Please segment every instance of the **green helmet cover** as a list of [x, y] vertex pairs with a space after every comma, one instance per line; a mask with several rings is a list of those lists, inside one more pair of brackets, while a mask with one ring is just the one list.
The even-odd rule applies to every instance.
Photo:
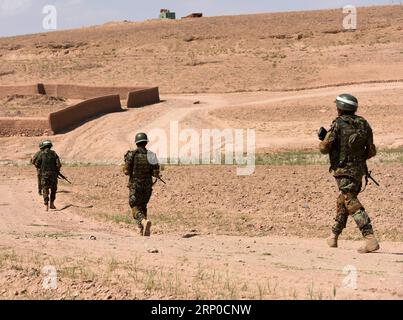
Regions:
[[135, 143], [137, 144], [142, 142], [146, 142], [148, 143], [149, 141], [147, 135], [144, 133], [137, 133], [135, 137]]
[[50, 140], [46, 140], [44, 141], [39, 145], [42, 146], [41, 149], [48, 147], [50, 147], [50, 149], [53, 145], [51, 141]]

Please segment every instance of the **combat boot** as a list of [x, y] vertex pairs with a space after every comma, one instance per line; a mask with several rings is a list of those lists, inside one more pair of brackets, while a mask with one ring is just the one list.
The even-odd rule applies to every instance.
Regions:
[[375, 234], [369, 234], [365, 236], [364, 235], [365, 242], [364, 246], [360, 247], [358, 250], [359, 253], [368, 253], [373, 252], [377, 250], [379, 250], [380, 247], [378, 242], [374, 235]]
[[46, 211], [49, 211], [49, 204], [47, 203], [45, 203], [45, 207]]
[[329, 247], [333, 248], [337, 248], [338, 246], [338, 235], [334, 234], [333, 232], [327, 239], [327, 243], [329, 246]]
[[56, 208], [53, 201], [51, 201], [50, 204], [50, 209], [56, 209]]
[[143, 236], [145, 236], [149, 237], [151, 234], [151, 225], [152, 225], [151, 221], [147, 220], [148, 219], [143, 219], [141, 222], [141, 224], [143, 228]]

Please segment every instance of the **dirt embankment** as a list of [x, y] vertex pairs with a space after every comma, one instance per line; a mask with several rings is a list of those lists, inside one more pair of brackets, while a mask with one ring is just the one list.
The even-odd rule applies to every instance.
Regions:
[[[337, 114], [333, 99], [341, 92], [351, 92], [359, 98], [360, 104], [358, 114], [366, 118], [373, 128], [375, 143], [381, 150], [402, 148], [403, 138], [399, 125], [403, 120], [401, 101], [403, 83], [385, 84], [357, 85], [352, 86], [310, 90], [295, 92], [216, 94], [164, 95], [162, 102], [145, 108], [131, 108], [124, 112], [112, 113], [89, 122], [72, 131], [52, 137], [63, 159], [70, 162], [111, 163], [119, 163], [124, 153], [133, 146], [134, 136], [137, 131], [150, 132], [150, 139], [159, 138], [151, 133], [156, 129], [162, 130], [167, 135], [168, 151], [170, 147], [170, 134], [172, 121], [178, 121], [179, 129], [191, 129], [200, 134], [203, 129], [254, 129], [256, 133], [256, 150], [257, 154], [284, 151], [318, 150], [317, 129], [321, 126], [328, 127]], [[38, 138], [11, 138], [0, 139], [4, 155], [0, 155], [0, 160], [11, 160], [25, 163], [34, 152], [39, 142]], [[104, 152], [107, 145], [108, 152]], [[194, 104], [197, 100], [201, 103]], [[98, 143], [92, 143], [95, 139]]]

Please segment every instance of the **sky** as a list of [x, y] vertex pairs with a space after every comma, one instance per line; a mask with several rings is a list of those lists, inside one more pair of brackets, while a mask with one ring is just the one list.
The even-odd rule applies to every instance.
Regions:
[[[232, 15], [254, 13], [310, 10], [334, 8], [341, 8], [346, 5], [362, 6], [396, 4], [402, 4], [403, 0], [172, 0], [168, 1], [154, 0], [37, 0], [0, 0], [0, 37], [46, 32], [56, 29], [61, 30], [101, 24], [111, 21], [142, 21], [158, 17], [160, 8], [167, 8], [175, 12], [178, 18], [193, 12], [202, 12], [206, 16]], [[49, 5], [54, 6], [57, 12], [53, 16], [53, 11], [43, 10]]]

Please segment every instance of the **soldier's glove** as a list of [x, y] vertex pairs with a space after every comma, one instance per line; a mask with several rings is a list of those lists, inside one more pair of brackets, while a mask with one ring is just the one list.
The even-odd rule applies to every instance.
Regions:
[[324, 140], [326, 136], [328, 131], [323, 127], [321, 127], [318, 131], [318, 136], [319, 140], [323, 141]]
[[160, 170], [158, 169], [154, 169], [152, 172], [152, 176], [156, 178], [158, 178], [160, 175]]

